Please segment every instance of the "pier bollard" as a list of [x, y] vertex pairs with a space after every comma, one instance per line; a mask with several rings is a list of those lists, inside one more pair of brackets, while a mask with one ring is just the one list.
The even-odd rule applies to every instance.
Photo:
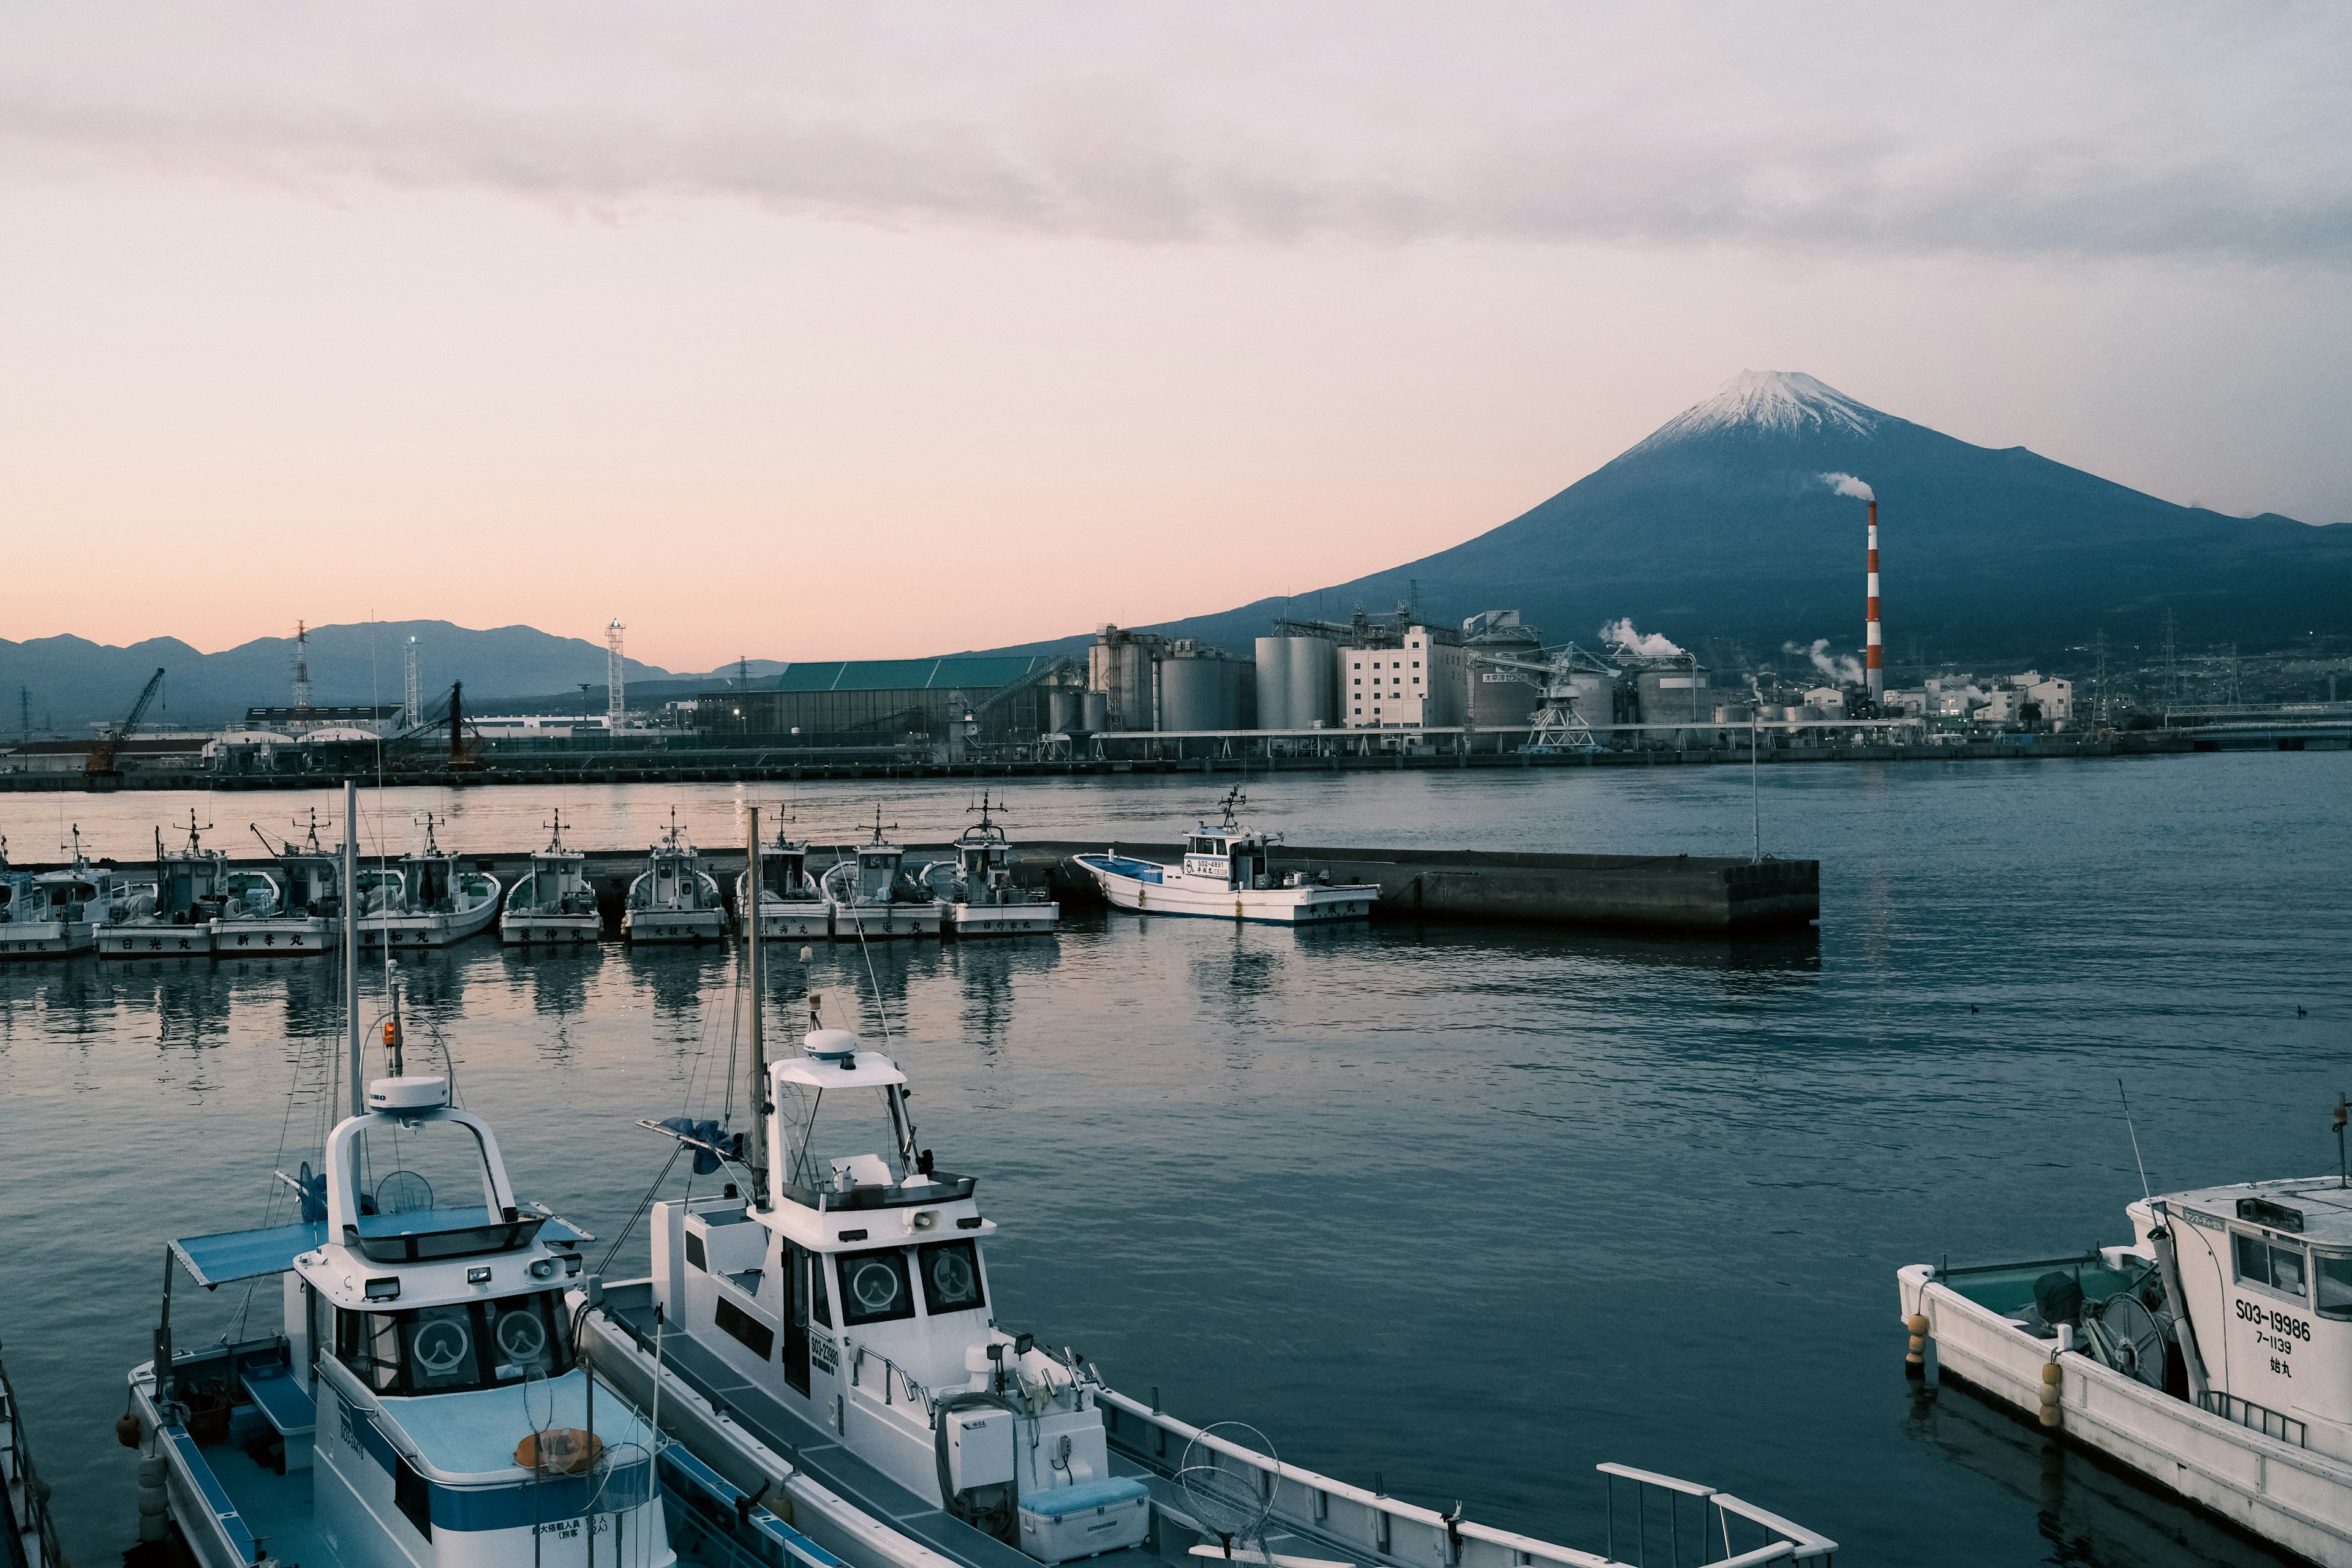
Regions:
[[159, 1454], [141, 1458], [138, 1467], [138, 1486], [139, 1541], [145, 1543], [161, 1542], [167, 1535], [166, 1460]]
[[1906, 1359], [1906, 1374], [1907, 1378], [1921, 1379], [1926, 1375], [1925, 1355], [1929, 1321], [1926, 1314], [1915, 1313], [1906, 1320], [1906, 1326], [1910, 1336]]
[[2040, 1423], [2045, 1428], [2055, 1428], [2060, 1426], [2062, 1417], [2062, 1394], [2063, 1370], [2054, 1359], [2044, 1364], [2042, 1373]]

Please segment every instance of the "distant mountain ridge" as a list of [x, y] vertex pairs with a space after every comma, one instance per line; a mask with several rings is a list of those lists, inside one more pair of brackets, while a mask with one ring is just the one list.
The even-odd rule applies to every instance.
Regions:
[[[79, 732], [94, 721], [121, 718], [158, 666], [168, 670], [162, 700], [149, 713], [148, 723], [205, 728], [241, 718], [247, 707], [284, 705], [291, 700], [294, 637], [259, 638], [208, 656], [174, 637], [152, 638], [124, 647], [101, 645], [73, 635], [14, 642], [0, 640], [0, 736], [14, 736], [20, 722], [19, 691], [28, 693], [33, 724]], [[398, 704], [404, 692], [403, 648], [411, 636], [419, 639], [421, 683], [430, 704], [462, 679], [469, 703], [491, 705], [523, 697], [575, 696], [580, 683], [592, 685], [593, 705], [602, 709], [609, 656], [601, 644], [517, 626], [475, 630], [443, 621], [391, 621], [310, 627], [307, 658], [315, 704]], [[625, 679], [632, 683], [720, 681], [735, 673], [732, 666], [706, 678], [625, 658]], [[782, 667], [775, 660], [749, 660], [754, 675], [772, 674]]]
[[[2161, 641], [2164, 609], [2173, 609], [2183, 649], [2231, 641], [2249, 648], [2279, 647], [2307, 631], [2352, 632], [2352, 526], [2311, 526], [2272, 513], [2246, 520], [2171, 503], [2020, 448], [1981, 448], [1872, 407], [1801, 372], [1745, 372], [1605, 465], [1517, 518], [1457, 546], [1316, 592], [1135, 628], [1208, 640], [1245, 655], [1276, 615], [1344, 619], [1358, 604], [1377, 616], [1414, 597], [1425, 620], [1447, 625], [1490, 607], [1517, 608], [1552, 641], [1592, 640], [1601, 626], [1626, 617], [1684, 646], [1774, 659], [1786, 643], [1825, 637], [1840, 650], [1862, 645], [1865, 507], [1836, 493], [1824, 475], [1857, 475], [1880, 499], [1887, 659], [2048, 659], [2105, 630], [2118, 649]], [[1084, 633], [991, 652], [1076, 649]]]

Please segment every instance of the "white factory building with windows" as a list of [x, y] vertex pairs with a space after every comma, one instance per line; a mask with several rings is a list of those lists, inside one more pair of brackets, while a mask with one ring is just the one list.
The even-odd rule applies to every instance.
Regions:
[[1465, 722], [1469, 657], [1451, 630], [1435, 634], [1426, 626], [1407, 626], [1397, 647], [1340, 647], [1341, 725], [1348, 728], [1423, 728], [1455, 726]]

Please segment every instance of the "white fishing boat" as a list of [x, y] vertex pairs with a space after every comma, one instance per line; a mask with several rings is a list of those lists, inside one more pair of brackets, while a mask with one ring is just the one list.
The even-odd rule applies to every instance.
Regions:
[[1302, 871], [1274, 872], [1270, 855], [1280, 836], [1243, 830], [1236, 814], [1247, 804], [1237, 784], [1222, 802], [1222, 821], [1213, 826], [1204, 820], [1188, 838], [1181, 862], [1171, 867], [1118, 855], [1115, 850], [1076, 855], [1073, 859], [1093, 877], [1112, 906], [1148, 913], [1207, 917], [1247, 922], [1313, 924], [1367, 919], [1379, 897], [1378, 885], [1333, 884], [1314, 879]]
[[[1109, 1385], [1086, 1356], [1003, 1327], [986, 1255], [999, 1225], [981, 1209], [976, 1177], [940, 1169], [920, 1143], [899, 1064], [821, 1020], [822, 998], [811, 997], [810, 1028], [794, 1056], [768, 1063], [754, 1008], [744, 1100], [765, 1108], [745, 1132], [681, 1117], [640, 1123], [692, 1149], [698, 1175], [730, 1177], [719, 1194], [652, 1205], [650, 1279], [584, 1281], [576, 1298], [585, 1354], [641, 1407], [659, 1397], [662, 1431], [747, 1500], [782, 1498], [797, 1528], [853, 1568], [1022, 1568], [1098, 1557], [1102, 1568], [1139, 1568], [1208, 1556], [1297, 1568], [1611, 1568], [1616, 1556], [1548, 1542], [1358, 1487], [1285, 1463], [1234, 1426], [1195, 1427]], [[1826, 1562], [1836, 1543], [1717, 1489], [1612, 1465], [1612, 1485], [1641, 1492], [1654, 1540], [1664, 1490], [1692, 1526], [1735, 1542], [1719, 1554], [1728, 1563]], [[734, 1535], [719, 1508], [704, 1528]], [[1612, 1492], [1630, 1524], [1634, 1500]]]
[[883, 837], [897, 826], [881, 824], [878, 805], [867, 842], [842, 852], [842, 858], [823, 875], [821, 885], [831, 912], [831, 933], [835, 941], [935, 936], [941, 932], [942, 907], [936, 895], [906, 870], [904, 848]]
[[[821, 889], [807, 868], [808, 842], [788, 838], [781, 828], [774, 843], [760, 845], [760, 874], [756, 910], [756, 929], [761, 940], [823, 937], [830, 933], [831, 910]], [[740, 912], [754, 908], [749, 900], [750, 873], [748, 869], [736, 879], [737, 908]]]
[[992, 819], [990, 800], [984, 790], [978, 820], [954, 840], [955, 860], [928, 864], [917, 876], [940, 897], [943, 932], [960, 939], [1054, 931], [1058, 927], [1059, 907], [1047, 891], [1016, 887], [1011, 865], [1010, 846], [1003, 828]]
[[[1963, 1267], [1913, 1265], [1898, 1274], [1913, 1374], [1961, 1383], [2264, 1540], [2329, 1568], [2352, 1568], [2352, 1184], [2337, 1176], [2266, 1181], [2147, 1196], [2126, 1206], [2133, 1240], [2070, 1258]], [[2339, 1105], [2335, 1126], [2341, 1140], [2347, 1110]]]
[[[339, 851], [322, 847], [315, 806], [310, 810], [306, 838], [300, 847], [287, 839], [273, 854], [272, 875], [257, 883], [246, 882], [222, 916], [211, 921], [214, 951], [219, 956], [312, 956], [333, 950], [342, 935], [343, 900]], [[268, 849], [270, 846], [257, 826], [251, 829]]]
[[725, 914], [718, 881], [702, 868], [701, 857], [677, 826], [673, 807], [670, 826], [661, 841], [650, 849], [647, 868], [635, 879], [628, 891], [622, 918], [623, 939], [633, 945], [716, 942], [723, 939]]
[[[66, 956], [96, 949], [100, 932], [131, 913], [142, 889], [120, 872], [90, 866], [75, 825], [68, 846], [69, 864], [63, 869], [10, 877], [5, 924], [0, 924], [0, 959], [36, 959]], [[152, 900], [152, 887], [143, 889]]]
[[585, 879], [583, 853], [565, 848], [561, 842], [562, 821], [559, 809], [549, 825], [552, 835], [548, 847], [531, 855], [529, 871], [509, 890], [499, 925], [502, 945], [573, 947], [602, 941], [605, 928], [595, 893]]
[[225, 851], [203, 848], [200, 835], [209, 827], [198, 826], [192, 808], [184, 848], [165, 849], [160, 828], [156, 832], [156, 880], [152, 897], [135, 900], [125, 916], [99, 930], [96, 947], [102, 959], [208, 956], [213, 951], [211, 922], [227, 910], [231, 873]]
[[467, 939], [485, 929], [499, 913], [501, 883], [493, 875], [461, 866], [457, 855], [439, 849], [433, 834], [437, 820], [429, 811], [417, 819], [425, 837], [423, 846], [391, 868], [362, 868], [359, 937], [363, 947], [441, 948]]
[[[119, 1431], [140, 1454], [142, 1540], [176, 1539], [199, 1568], [534, 1568], [595, 1556], [612, 1568], [667, 1568], [676, 1562], [656, 1489], [651, 1422], [575, 1360], [562, 1290], [582, 1274], [587, 1234], [515, 1195], [489, 1123], [453, 1104], [447, 1079], [404, 1072], [396, 1022], [388, 1037], [390, 1075], [371, 1080], [328, 1139], [320, 1173], [283, 1176], [298, 1205], [293, 1222], [171, 1242], [154, 1358], [130, 1372], [131, 1411]], [[182, 1348], [173, 1342], [170, 1292], [178, 1271], [205, 1287], [278, 1278], [282, 1317], [268, 1331]], [[352, 1003], [350, 1082], [362, 1083], [357, 1001]]]

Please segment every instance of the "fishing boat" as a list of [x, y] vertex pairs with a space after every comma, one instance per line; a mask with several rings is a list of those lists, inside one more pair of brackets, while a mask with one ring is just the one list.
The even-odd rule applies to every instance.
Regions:
[[635, 879], [627, 893], [622, 919], [623, 939], [633, 945], [655, 943], [697, 943], [720, 941], [725, 929], [725, 914], [717, 880], [702, 868], [700, 853], [684, 837], [672, 808], [669, 829], [649, 852], [647, 868]]
[[1059, 908], [1046, 891], [1015, 886], [1011, 867], [1009, 843], [1001, 826], [993, 821], [986, 791], [978, 807], [979, 821], [968, 826], [952, 844], [955, 859], [924, 866], [918, 878], [940, 896], [943, 932], [958, 939], [1052, 931], [1058, 927]]
[[156, 831], [156, 880], [152, 897], [135, 900], [129, 913], [98, 931], [97, 949], [101, 959], [209, 956], [213, 950], [211, 922], [227, 911], [231, 874], [225, 851], [203, 848], [200, 836], [210, 825], [199, 826], [191, 808], [184, 848], [166, 849], [160, 827]]
[[396, 867], [361, 870], [361, 913], [358, 934], [363, 947], [441, 948], [478, 934], [499, 915], [501, 885], [495, 876], [461, 866], [457, 855], [440, 849], [433, 835], [437, 819], [429, 811], [417, 819], [425, 837], [421, 849], [402, 858]]
[[211, 922], [214, 952], [220, 956], [289, 955], [312, 956], [333, 950], [342, 933], [343, 900], [340, 852], [321, 847], [316, 808], [310, 809], [305, 842], [300, 847], [282, 839], [282, 849], [273, 849], [256, 825], [251, 829], [273, 857], [273, 875], [258, 884], [247, 883], [224, 914]]
[[69, 845], [60, 846], [71, 858], [66, 868], [11, 878], [5, 925], [0, 927], [0, 959], [35, 959], [66, 956], [96, 949], [100, 932], [130, 914], [142, 890], [119, 871], [90, 865], [75, 825]]
[[[651, 1421], [576, 1361], [562, 1292], [583, 1273], [586, 1233], [515, 1195], [491, 1125], [453, 1103], [448, 1079], [405, 1072], [396, 1024], [387, 1038], [389, 1075], [362, 1082], [357, 1001], [351, 1014], [352, 1108], [327, 1139], [320, 1173], [282, 1176], [299, 1205], [292, 1222], [170, 1242], [153, 1359], [132, 1368], [122, 1438], [140, 1452], [142, 1537], [174, 1536], [200, 1568], [251, 1568], [265, 1563], [327, 1568], [534, 1568], [595, 1556], [613, 1568], [667, 1568], [676, 1562], [656, 1489]], [[283, 1319], [266, 1333], [182, 1348], [173, 1342], [171, 1287], [179, 1272], [205, 1287], [278, 1279]]]
[[[977, 1199], [978, 1177], [943, 1169], [919, 1142], [905, 1071], [890, 1056], [825, 1023], [814, 995], [800, 1051], [770, 1063], [754, 1007], [743, 1100], [763, 1110], [740, 1128], [680, 1117], [639, 1125], [677, 1139], [718, 1192], [652, 1204], [650, 1278], [584, 1280], [575, 1298], [585, 1354], [640, 1406], [660, 1400], [662, 1431], [744, 1499], [785, 1503], [796, 1528], [853, 1568], [1024, 1568], [1094, 1557], [1105, 1568], [1139, 1568], [1205, 1556], [1303, 1568], [1369, 1563], [1374, 1568], [1611, 1568], [1611, 1556], [1548, 1542], [1401, 1500], [1286, 1464], [1230, 1424], [1199, 1428], [1112, 1386], [1082, 1353], [1003, 1325], [986, 1253], [1000, 1226]], [[1602, 1468], [1643, 1494], [1654, 1531], [1665, 1490], [1694, 1526], [1739, 1538], [1729, 1562], [1826, 1562], [1836, 1542], [1713, 1489], [1619, 1466]], [[698, 1528], [740, 1541], [719, 1507]]]
[[[759, 849], [760, 883], [754, 917], [747, 917], [747, 931], [755, 918], [757, 933], [761, 940], [826, 936], [830, 931], [831, 911], [823, 891], [807, 868], [808, 842], [789, 838], [782, 827], [772, 845], [762, 843]], [[737, 910], [751, 910], [749, 868], [736, 879]]]
[[1237, 784], [1221, 802], [1222, 822], [1213, 826], [1204, 819], [1188, 838], [1181, 862], [1171, 867], [1122, 856], [1112, 850], [1072, 858], [1096, 880], [1111, 905], [1147, 913], [1210, 917], [1244, 922], [1319, 924], [1368, 918], [1380, 894], [1376, 884], [1334, 884], [1311, 879], [1305, 871], [1275, 872], [1270, 855], [1280, 836], [1244, 830], [1237, 816], [1247, 802]]
[[884, 838], [897, 825], [882, 825], [878, 805], [867, 841], [848, 851], [823, 875], [821, 885], [831, 913], [831, 933], [835, 941], [932, 936], [941, 931], [942, 908], [934, 892], [916, 879], [905, 868], [905, 848]]
[[602, 941], [604, 929], [601, 909], [584, 874], [584, 854], [562, 847], [560, 809], [547, 825], [551, 832], [550, 846], [531, 855], [529, 871], [508, 892], [499, 928], [502, 944], [529, 947], [534, 945], [572, 946]]
[[[2340, 1163], [2337, 1175], [2204, 1187], [2144, 1197], [2125, 1206], [2133, 1239], [2072, 1257], [1994, 1264], [1908, 1266], [1897, 1277], [1913, 1375], [1957, 1382], [2264, 1540], [2329, 1568], [2352, 1566], [2352, 1184]], [[2335, 1109], [2339, 1142], [2352, 1107]]]

